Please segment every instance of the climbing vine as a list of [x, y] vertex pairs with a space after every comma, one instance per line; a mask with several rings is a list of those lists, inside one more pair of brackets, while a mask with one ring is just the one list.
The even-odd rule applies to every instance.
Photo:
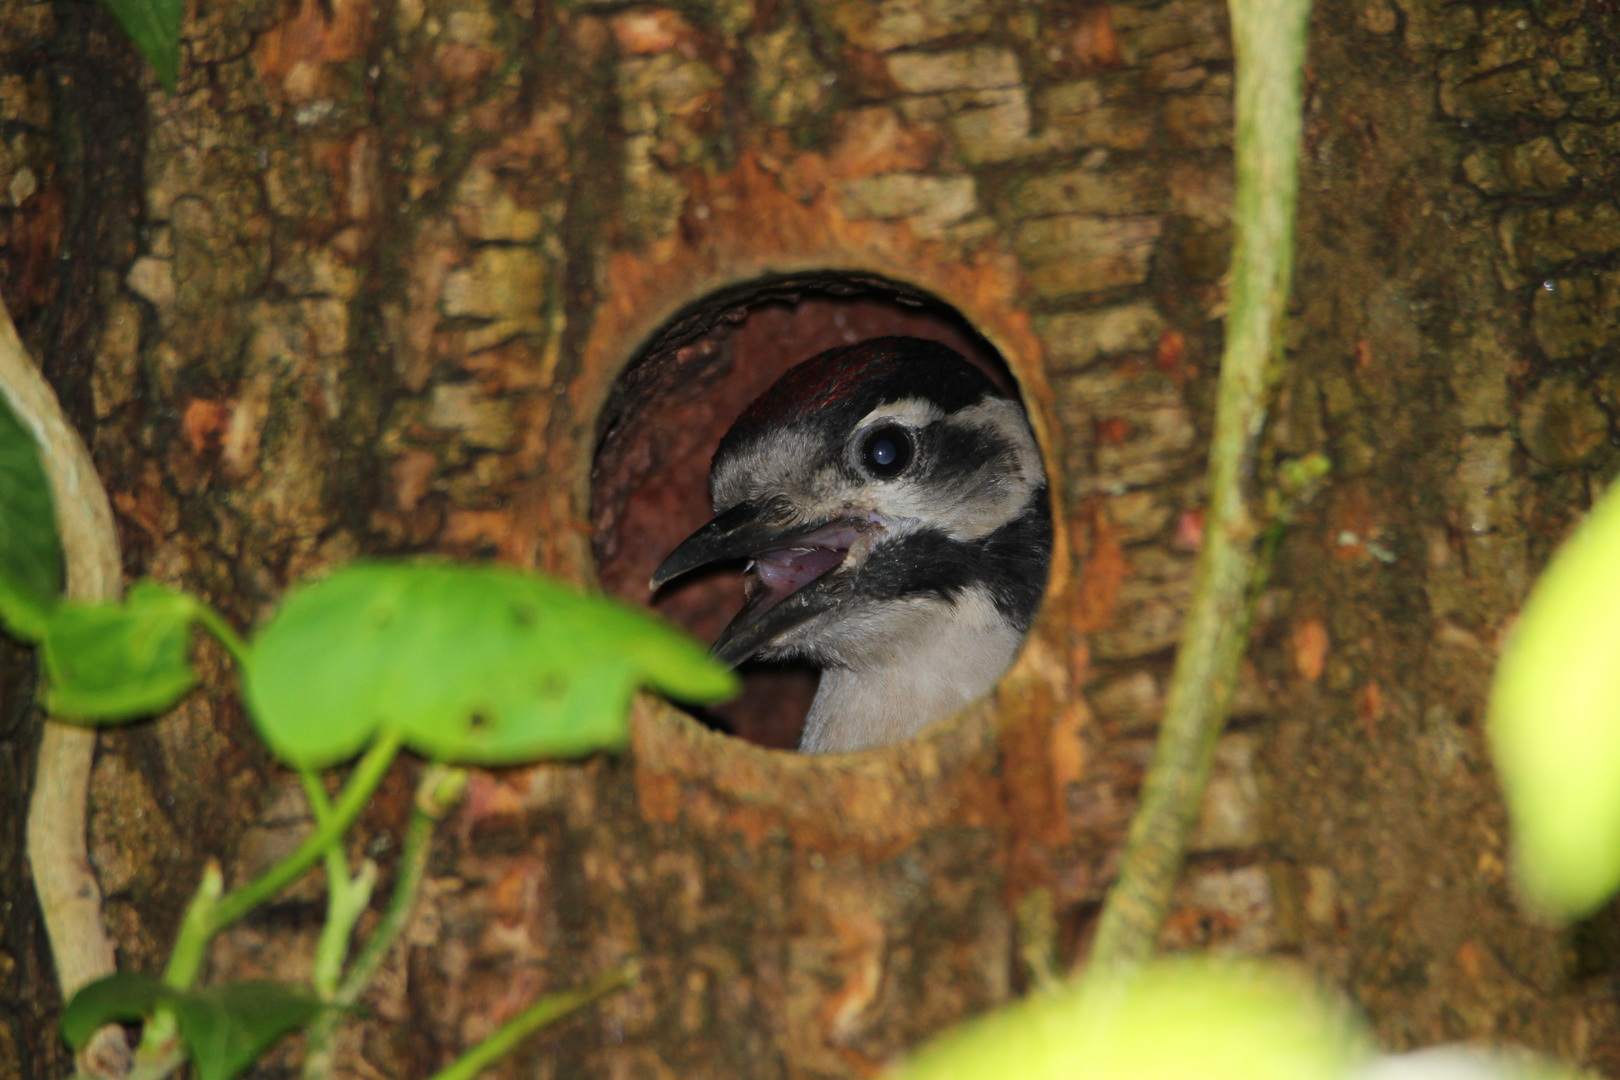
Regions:
[[[189, 655], [197, 628], [216, 638], [237, 665], [247, 712], [274, 755], [301, 777], [316, 827], [298, 848], [254, 879], [227, 892], [217, 862], [206, 868], [161, 976], [117, 971], [76, 990], [63, 1016], [63, 1035], [77, 1052], [111, 1021], [144, 1022], [132, 1078], [162, 1080], [190, 1059], [200, 1080], [230, 1080], [286, 1032], [312, 1025], [305, 1077], [330, 1076], [330, 1047], [341, 1013], [355, 1005], [410, 918], [434, 826], [458, 800], [466, 778], [459, 764], [508, 764], [621, 749], [628, 739], [627, 710], [635, 687], [646, 684], [683, 701], [714, 702], [734, 693], [736, 678], [688, 637], [644, 613], [518, 571], [428, 563], [355, 564], [294, 590], [250, 640], [200, 598], [147, 581], [135, 583], [122, 602], [89, 603], [61, 598], [62, 562], [50, 485], [34, 439], [4, 400], [0, 401], [0, 626], [39, 649], [45, 676], [44, 704], [57, 720], [90, 726], [121, 723], [165, 712], [198, 682]], [[254, 982], [198, 987], [209, 941], [324, 860], [329, 903], [309, 986]], [[434, 763], [422, 774], [388, 910], [351, 958], [351, 938], [371, 899], [379, 868], [366, 858], [352, 871], [345, 853], [345, 836], [402, 750], [414, 750]], [[578, 990], [548, 997], [523, 1012], [439, 1076], [468, 1077], [526, 1034], [635, 979], [633, 959]], [[336, 797], [329, 797], [325, 773], [358, 756]]]

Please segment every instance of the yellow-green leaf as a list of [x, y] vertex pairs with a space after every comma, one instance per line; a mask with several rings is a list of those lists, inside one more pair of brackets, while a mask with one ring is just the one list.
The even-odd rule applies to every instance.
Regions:
[[930, 1044], [899, 1070], [895, 1080], [982, 1080], [987, 1077], [1015, 1077], [1019, 1080], [1073, 1080], [1078, 1077], [1105, 1077], [1109, 1080], [1168, 1080], [1192, 1076], [1204, 1080], [1344, 1080], [1351, 1066], [1368, 1054], [1360, 1033], [1347, 1017], [1327, 1007], [1306, 985], [1256, 965], [1237, 965], [1206, 962], [1167, 963], [1148, 969], [1123, 989], [1091, 984], [1033, 996], [954, 1030]]
[[1493, 755], [1506, 795], [1514, 832], [1515, 871], [1524, 895], [1553, 914], [1574, 917], [1593, 910], [1620, 886], [1620, 488], [1611, 488], [1554, 558], [1532, 592], [1499, 664], [1490, 704], [1488, 728]]

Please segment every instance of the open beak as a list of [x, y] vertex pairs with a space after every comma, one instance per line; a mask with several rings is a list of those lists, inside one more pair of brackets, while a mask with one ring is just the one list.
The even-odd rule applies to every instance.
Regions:
[[713, 644], [710, 652], [727, 664], [737, 666], [798, 625], [844, 601], [852, 590], [848, 575], [834, 573], [843, 564], [851, 546], [870, 523], [835, 520], [808, 526], [795, 520], [790, 508], [777, 500], [761, 503], [742, 503], [723, 512], [683, 541], [655, 572], [649, 584], [654, 590], [676, 577], [713, 564], [740, 559], [750, 559], [750, 577], [746, 604]]

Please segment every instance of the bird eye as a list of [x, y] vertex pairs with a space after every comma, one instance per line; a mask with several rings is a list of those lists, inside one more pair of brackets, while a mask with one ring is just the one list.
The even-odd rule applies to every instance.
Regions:
[[866, 436], [862, 447], [861, 458], [864, 468], [873, 476], [882, 479], [894, 477], [904, 470], [911, 460], [913, 453], [911, 437], [906, 430], [896, 425], [886, 425], [876, 429]]

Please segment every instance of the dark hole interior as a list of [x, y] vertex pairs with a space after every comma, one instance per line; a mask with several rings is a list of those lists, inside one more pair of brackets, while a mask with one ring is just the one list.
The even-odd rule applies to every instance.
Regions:
[[[653, 596], [648, 589], [649, 576], [677, 544], [711, 517], [707, 485], [711, 457], [735, 417], [789, 368], [829, 348], [881, 336], [900, 335], [940, 340], [980, 366], [1006, 391], [1015, 392], [1015, 382], [997, 352], [953, 308], [903, 285], [868, 276], [822, 273], [775, 278], [716, 293], [676, 316], [628, 365], [613, 390], [601, 416], [592, 480], [593, 550], [603, 586], [610, 594], [657, 610], [706, 641], [712, 641], [744, 603], [742, 564], [676, 580]], [[816, 671], [804, 665], [751, 663], [743, 666], [744, 690], [738, 700], [694, 714], [709, 725], [765, 747], [794, 748], [816, 687]]]

